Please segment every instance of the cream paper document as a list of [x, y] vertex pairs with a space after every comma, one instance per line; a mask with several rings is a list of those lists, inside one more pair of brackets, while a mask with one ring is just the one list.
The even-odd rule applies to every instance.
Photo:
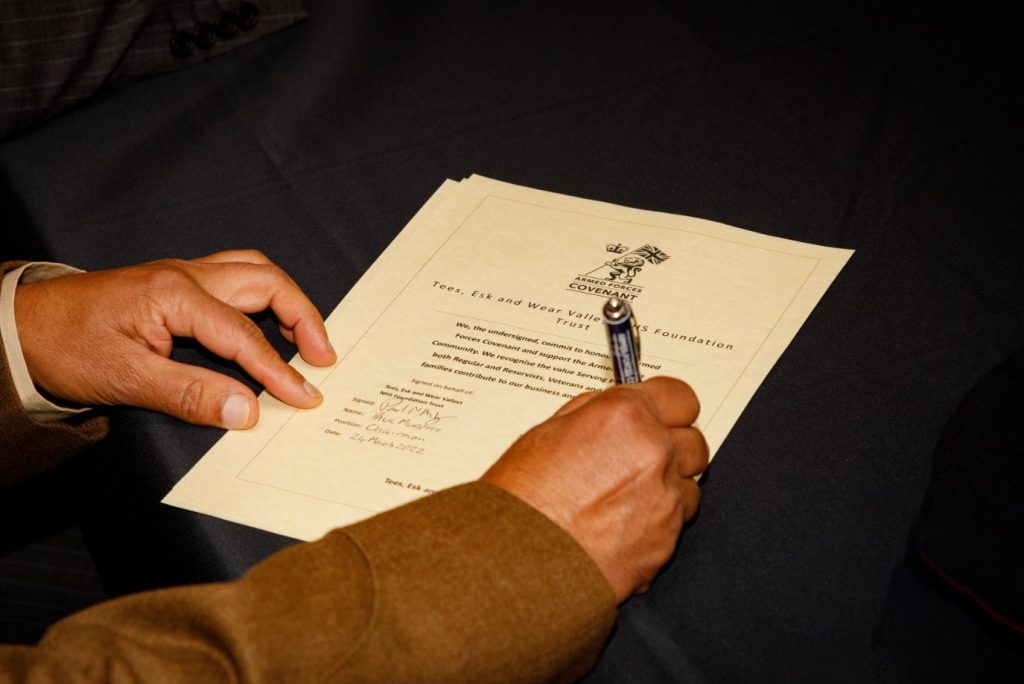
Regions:
[[165, 497], [166, 503], [306, 540], [432, 492], [477, 478], [516, 438], [581, 391], [606, 389], [613, 381], [600, 309], [611, 293], [629, 301], [639, 324], [643, 376], [671, 375], [693, 386], [703, 406], [698, 422], [714, 455], [765, 377], [853, 252], [781, 239], [701, 219], [633, 209], [531, 189], [474, 176], [461, 182], [446, 181], [328, 317], [327, 328], [340, 359], [332, 368], [315, 368], [296, 358], [291, 362], [324, 393], [324, 404], [313, 410], [292, 409], [263, 392], [260, 421], [252, 430], [227, 433]]

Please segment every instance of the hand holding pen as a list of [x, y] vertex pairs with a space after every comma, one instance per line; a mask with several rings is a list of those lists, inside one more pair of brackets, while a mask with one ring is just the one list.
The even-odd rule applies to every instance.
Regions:
[[693, 425], [701, 407], [694, 392], [684, 381], [664, 376], [640, 381], [637, 330], [628, 303], [613, 297], [603, 308], [617, 385], [601, 391], [584, 392], [565, 403], [552, 417], [521, 436], [480, 479], [523, 499], [568, 532], [589, 555], [608, 581], [618, 602], [648, 587], [663, 564], [672, 556], [684, 522], [691, 519], [699, 506], [700, 490], [695, 479], [706, 467], [709, 454], [703, 435]]

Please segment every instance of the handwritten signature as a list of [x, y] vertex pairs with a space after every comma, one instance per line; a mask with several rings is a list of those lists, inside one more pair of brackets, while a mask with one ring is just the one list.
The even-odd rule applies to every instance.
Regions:
[[441, 430], [441, 421], [455, 418], [455, 416], [446, 416], [434, 409], [414, 402], [408, 401], [401, 397], [390, 397], [381, 401], [378, 406], [378, 410], [371, 419], [376, 422], [391, 424], [413, 429], [436, 432]]

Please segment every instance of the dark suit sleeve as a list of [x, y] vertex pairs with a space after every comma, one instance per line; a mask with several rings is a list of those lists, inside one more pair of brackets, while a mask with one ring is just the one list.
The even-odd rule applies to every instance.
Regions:
[[[98, 416], [92, 416], [71, 422], [44, 422], [36, 421], [26, 413], [18, 397], [7, 363], [6, 350], [0, 337], [0, 488], [49, 469], [71, 455], [101, 440], [107, 433], [107, 418]], [[18, 266], [17, 261], [0, 264], [0, 276]]]
[[299, 21], [306, 16], [300, 0], [261, 0], [251, 3], [256, 10], [255, 23], [234, 24], [231, 36], [205, 32], [215, 42], [203, 48], [192, 38], [187, 51], [172, 52], [172, 38], [181, 31], [190, 39], [201, 21], [207, 29], [215, 26], [223, 11], [235, 8], [239, 3], [196, 0], [83, 0], [72, 3], [41, 2], [37, 0], [6, 0], [0, 4], [0, 138], [47, 118], [89, 98], [102, 88], [193, 64], [247, 43]]
[[165, 682], [518, 682], [573, 681], [593, 666], [615, 618], [614, 594], [596, 566], [572, 538], [543, 515], [502, 490], [481, 482], [446, 490], [330, 534], [315, 543], [296, 545], [262, 562], [236, 582], [193, 586], [138, 594], [96, 606], [56, 624], [36, 647], [0, 647], [0, 678], [5, 681], [60, 682], [142, 681]]

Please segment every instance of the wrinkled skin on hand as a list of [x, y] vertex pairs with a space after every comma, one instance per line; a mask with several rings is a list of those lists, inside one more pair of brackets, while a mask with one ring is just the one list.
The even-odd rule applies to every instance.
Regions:
[[67, 276], [19, 285], [15, 297], [15, 314], [19, 336], [29, 373], [36, 385], [57, 398], [81, 404], [132, 405], [163, 412], [189, 422], [237, 429], [251, 427], [258, 418], [258, 403], [252, 391], [236, 380], [211, 370], [171, 361], [173, 337], [190, 337], [224, 359], [235, 362], [276, 397], [296, 407], [310, 408], [323, 401], [319, 392], [278, 355], [247, 314], [270, 309], [277, 318], [282, 335], [297, 346], [303, 360], [322, 367], [337, 360], [318, 311], [288, 275], [258, 251], [228, 251], [193, 260], [162, 260], [128, 267]]

